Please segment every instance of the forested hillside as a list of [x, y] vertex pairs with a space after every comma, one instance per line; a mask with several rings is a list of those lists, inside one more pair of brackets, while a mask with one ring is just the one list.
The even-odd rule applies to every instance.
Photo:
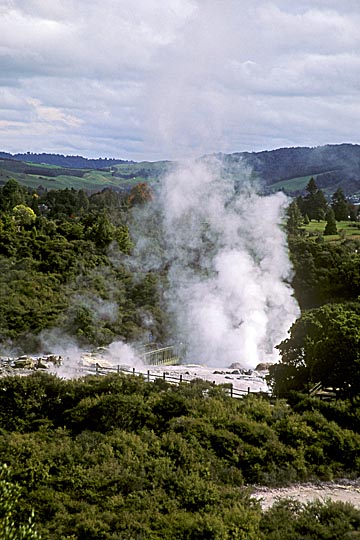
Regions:
[[0, 159], [10, 159], [25, 162], [30, 162], [36, 164], [45, 164], [55, 166], [61, 168], [88, 169], [100, 169], [123, 163], [134, 163], [125, 160], [109, 158], [104, 158], [90, 159], [79, 156], [44, 153], [30, 153], [32, 152], [11, 154], [6, 152], [0, 152]]
[[[340, 187], [347, 196], [354, 196], [356, 200], [360, 201], [360, 145], [342, 144], [310, 148], [304, 147], [279, 149], [260, 152], [242, 152], [219, 155], [228, 173], [237, 177], [239, 173], [239, 164], [250, 167], [255, 178], [259, 180], [264, 191], [273, 191], [282, 190], [292, 195], [303, 193], [310, 178], [314, 177], [319, 187], [329, 196]], [[35, 188], [41, 185], [50, 189], [69, 188], [96, 190], [110, 186], [114, 189], [127, 189], [138, 182], [154, 183], [172, 166], [171, 162], [135, 162], [109, 158], [87, 159], [80, 156], [67, 156], [43, 153], [39, 154], [27, 153], [10, 154], [5, 152], [0, 152], [0, 183], [12, 178], [27, 186]]]
[[123, 259], [133, 248], [127, 225], [134, 205], [144, 203], [151, 194], [146, 186], [139, 185], [124, 196], [108, 189], [88, 197], [84, 191], [67, 190], [36, 191], [22, 187], [15, 180], [9, 180], [0, 191], [0, 296], [0, 338], [3, 351], [14, 346], [25, 352], [35, 352], [42, 346], [40, 335], [42, 331], [56, 328], [59, 333], [73, 337], [82, 345], [105, 345], [117, 338], [135, 341], [142, 338], [145, 331], [151, 331], [156, 339], [161, 340], [161, 317], [156, 286], [159, 276], [151, 274], [135, 274], [128, 271], [122, 263]]
[[311, 148], [302, 147], [294, 148], [285, 148], [255, 153], [237, 153], [223, 157], [231, 169], [237, 161], [244, 160], [264, 183], [275, 190], [283, 189], [289, 193], [303, 192], [310, 177], [315, 177], [318, 186], [329, 194], [340, 188], [348, 195], [355, 193], [360, 195], [360, 145], [343, 144], [339, 145], [329, 145]]

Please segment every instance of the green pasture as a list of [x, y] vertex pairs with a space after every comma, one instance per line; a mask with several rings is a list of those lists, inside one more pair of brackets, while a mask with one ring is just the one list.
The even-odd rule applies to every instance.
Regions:
[[26, 165], [31, 166], [38, 168], [55, 169], [60, 169], [63, 168], [57, 165], [56, 165], [44, 163], [37, 163], [29, 161], [25, 161]]
[[36, 189], [40, 185], [48, 189], [58, 189], [73, 188], [77, 190], [84, 189], [84, 190], [97, 191], [109, 187], [131, 186], [141, 182], [152, 183], [156, 178], [145, 178], [141, 176], [135, 176], [130, 179], [125, 179], [114, 177], [108, 172], [93, 170], [86, 173], [81, 177], [66, 175], [60, 175], [55, 177], [51, 177], [44, 175], [35, 175], [9, 171], [0, 170], [0, 179], [3, 183], [12, 178], [19, 182], [22, 185]]
[[[347, 221], [341, 221], [336, 223], [338, 234], [336, 235], [327, 235], [323, 237], [328, 241], [338, 241], [344, 239], [353, 239], [360, 240], [360, 223], [351, 222]], [[326, 220], [316, 221], [313, 220], [308, 224], [302, 226], [302, 228], [307, 234], [309, 236], [320, 234], [323, 234], [326, 224]]]
[[[324, 174], [333, 172], [335, 171], [329, 171], [318, 174], [314, 174], [306, 176], [301, 177], [297, 177], [279, 181], [274, 183], [269, 186], [272, 190], [276, 191], [283, 190], [290, 194], [300, 191], [305, 190], [306, 187], [310, 179], [314, 178], [315, 181], [319, 179]], [[325, 186], [323, 190], [326, 194], [328, 190]]]
[[275, 191], [282, 190], [282, 189], [289, 193], [304, 190], [309, 182], [310, 178], [314, 178], [316, 181], [316, 175], [309, 175], [311, 176], [298, 177], [280, 181], [274, 183], [269, 187]]

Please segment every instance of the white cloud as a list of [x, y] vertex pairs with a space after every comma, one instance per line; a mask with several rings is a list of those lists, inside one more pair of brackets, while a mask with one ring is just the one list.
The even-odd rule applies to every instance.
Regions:
[[20, 150], [74, 152], [89, 155], [106, 155], [134, 159], [174, 157], [192, 152], [257, 150], [285, 145], [318, 144], [347, 141], [358, 142], [360, 119], [357, 111], [360, 95], [359, 73], [360, 61], [360, 7], [356, 1], [314, 1], [210, 0], [140, 0], [135, 3], [128, 0], [91, 0], [81, 2], [73, 0], [3, 0], [0, 13], [0, 148], [11, 151]]

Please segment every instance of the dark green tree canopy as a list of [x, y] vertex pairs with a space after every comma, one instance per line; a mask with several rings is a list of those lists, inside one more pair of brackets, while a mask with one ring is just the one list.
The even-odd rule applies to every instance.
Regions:
[[332, 197], [332, 201], [331, 206], [334, 212], [335, 218], [338, 221], [345, 221], [349, 219], [350, 211], [349, 205], [342, 189], [340, 188], [335, 191]]
[[324, 235], [332, 235], [337, 234], [337, 230], [335, 217], [334, 212], [330, 207], [327, 212], [325, 217], [326, 221], [326, 225], [324, 231]]
[[297, 203], [294, 199], [290, 204], [287, 210], [287, 229], [288, 233], [292, 235], [297, 235], [301, 233], [300, 228], [303, 222], [302, 215]]
[[303, 216], [307, 215], [309, 219], [314, 219], [319, 220], [324, 219], [324, 217], [328, 207], [328, 203], [324, 194], [318, 187], [314, 179], [315, 178], [311, 178], [308, 183], [306, 187], [307, 195], [304, 197], [297, 197], [297, 203], [301, 211]]
[[307, 390], [313, 385], [320, 382], [323, 387], [332, 387], [338, 389], [338, 394], [344, 397], [354, 398], [360, 391], [360, 303], [343, 305], [329, 304], [303, 314], [301, 318], [297, 320], [291, 328], [289, 337], [278, 345], [282, 359], [280, 363], [270, 367], [270, 377], [276, 394], [283, 395], [292, 390]]

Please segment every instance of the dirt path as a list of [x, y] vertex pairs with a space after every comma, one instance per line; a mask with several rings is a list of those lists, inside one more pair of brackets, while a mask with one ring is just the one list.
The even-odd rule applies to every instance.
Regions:
[[259, 487], [254, 490], [253, 496], [259, 500], [263, 509], [267, 509], [279, 498], [291, 498], [302, 503], [318, 499], [323, 500], [329, 498], [335, 501], [349, 502], [360, 509], [360, 479], [352, 481], [345, 480], [336, 482], [326, 482], [318, 484], [299, 484], [286, 488], [281, 488], [275, 489], [263, 487]]

